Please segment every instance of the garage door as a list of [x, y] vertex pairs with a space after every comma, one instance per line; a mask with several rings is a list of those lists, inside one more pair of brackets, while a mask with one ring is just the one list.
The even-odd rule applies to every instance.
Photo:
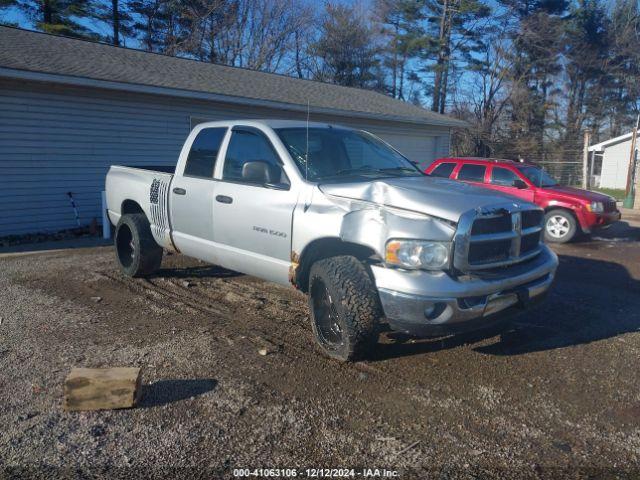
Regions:
[[423, 136], [419, 137], [406, 135], [383, 135], [380, 136], [412, 161], [422, 163], [426, 161], [430, 162], [434, 160], [435, 146], [435, 137], [431, 136]]

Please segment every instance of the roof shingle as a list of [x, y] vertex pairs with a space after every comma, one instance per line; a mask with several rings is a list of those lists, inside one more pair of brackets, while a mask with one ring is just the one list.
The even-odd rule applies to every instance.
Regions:
[[356, 112], [412, 122], [448, 126], [464, 126], [463, 122], [427, 110], [373, 91], [346, 87], [246, 69], [151, 53], [133, 49], [114, 47], [110, 45], [0, 26], [0, 44], [4, 46], [0, 51], [0, 67], [25, 71], [85, 78], [106, 81], [207, 93], [232, 97], [275, 102], [306, 107], [308, 101], [312, 107], [347, 112]]

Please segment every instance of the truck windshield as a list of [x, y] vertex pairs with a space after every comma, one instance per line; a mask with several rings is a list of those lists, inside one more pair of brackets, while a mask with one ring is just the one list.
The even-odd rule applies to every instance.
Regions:
[[289, 152], [303, 176], [312, 181], [344, 181], [362, 178], [374, 178], [404, 176], [419, 176], [423, 175], [417, 166], [373, 135], [366, 132], [335, 128], [308, 128], [301, 127], [276, 129], [277, 133]]
[[519, 167], [520, 171], [536, 186], [541, 187], [550, 187], [554, 186], [558, 184], [556, 180], [543, 169], [538, 167], [527, 166], [525, 167]]

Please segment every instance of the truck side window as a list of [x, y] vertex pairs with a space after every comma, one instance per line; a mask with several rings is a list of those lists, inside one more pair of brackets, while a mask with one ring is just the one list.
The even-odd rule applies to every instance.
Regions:
[[519, 177], [509, 169], [497, 167], [494, 166], [491, 173], [491, 184], [502, 186], [514, 187], [514, 180], [520, 179]]
[[463, 164], [460, 170], [459, 170], [457, 178], [458, 180], [476, 182], [484, 182], [484, 178], [486, 170], [486, 166], [482, 165], [474, 164]]
[[431, 176], [436, 177], [449, 178], [455, 167], [455, 163], [440, 163], [430, 174]]
[[216, 160], [220, 146], [226, 132], [227, 128], [205, 128], [199, 132], [192, 144], [185, 166], [183, 175], [206, 178], [213, 178], [213, 174]]
[[227, 149], [222, 179], [247, 183], [254, 183], [243, 178], [243, 168], [246, 162], [264, 162], [269, 164], [272, 172], [277, 172], [280, 177], [272, 183], [280, 183], [289, 184], [278, 157], [271, 144], [262, 134], [248, 130], [234, 130]]

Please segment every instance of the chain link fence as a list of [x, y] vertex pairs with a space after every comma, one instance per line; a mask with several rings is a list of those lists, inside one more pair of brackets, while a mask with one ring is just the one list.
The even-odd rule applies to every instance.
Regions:
[[562, 185], [581, 187], [585, 173], [583, 165], [583, 148], [580, 146], [569, 149], [565, 149], [561, 152], [552, 152], [535, 155], [523, 155], [516, 152], [502, 152], [495, 155], [496, 157], [518, 161], [522, 161], [536, 165], [544, 169]]
[[578, 162], [572, 161], [564, 161], [560, 162], [556, 161], [545, 161], [541, 162], [533, 162], [543, 168], [562, 185], [582, 187], [583, 177], [583, 165], [582, 161]]
[[[452, 137], [452, 154], [459, 156], [477, 156], [526, 162], [543, 168], [562, 185], [581, 187], [585, 176], [597, 177], [600, 172], [594, 171], [591, 158], [590, 157], [586, 171], [583, 165], [584, 143], [581, 135], [569, 142], [551, 141], [546, 146], [539, 142], [524, 142], [520, 147], [506, 139], [502, 142], [497, 142], [490, 139], [483, 139], [467, 131], [456, 131]], [[589, 183], [593, 186], [593, 182]]]

